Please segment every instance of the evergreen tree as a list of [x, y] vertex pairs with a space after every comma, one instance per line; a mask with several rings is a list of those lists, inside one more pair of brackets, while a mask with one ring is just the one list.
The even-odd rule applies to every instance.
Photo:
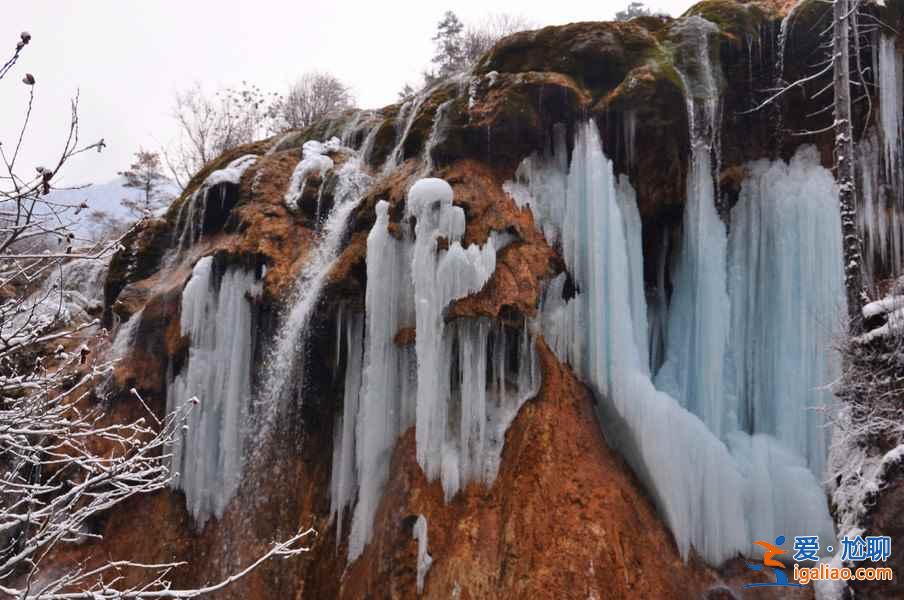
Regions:
[[158, 153], [140, 149], [135, 154], [135, 161], [128, 170], [120, 172], [119, 175], [126, 179], [124, 187], [141, 190], [143, 194], [142, 199], [134, 199], [124, 198], [121, 203], [132, 212], [136, 217], [140, 217], [151, 214], [165, 204], [168, 198], [164, 197], [160, 189], [168, 180], [162, 171], [160, 158]]
[[435, 71], [425, 75], [426, 79], [434, 81], [448, 77], [460, 71], [465, 64], [463, 32], [465, 27], [453, 11], [446, 11], [442, 19], [437, 26], [437, 31], [432, 39], [437, 49], [432, 61], [437, 66]]

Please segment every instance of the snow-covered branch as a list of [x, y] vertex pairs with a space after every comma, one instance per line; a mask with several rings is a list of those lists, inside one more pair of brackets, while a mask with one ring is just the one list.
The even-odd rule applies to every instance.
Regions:
[[[48, 166], [39, 166], [25, 176], [19, 168], [20, 150], [32, 120], [37, 77], [27, 73], [21, 82], [29, 88], [28, 104], [13, 144], [0, 144], [0, 594], [23, 600], [82, 598], [104, 600], [136, 598], [191, 598], [215, 592], [240, 579], [268, 559], [292, 557], [308, 549], [301, 542], [313, 533], [310, 529], [278, 543], [245, 568], [215, 585], [191, 590], [174, 590], [168, 577], [180, 563], [148, 565], [116, 559], [87, 568], [83, 564], [59, 574], [54, 552], [63, 546], [101, 537], [90, 526], [99, 516], [136, 495], [159, 491], [168, 486], [176, 474], [170, 470], [171, 448], [185, 428], [195, 400], [162, 417], [154, 414], [137, 391], [131, 390], [140, 416], [114, 420], [97, 394], [111, 379], [115, 364], [103, 354], [109, 337], [84, 297], [100, 288], [108, 258], [121, 246], [123, 237], [87, 244], [75, 236], [73, 227], [87, 215], [85, 202], [63, 202], [51, 195], [57, 174], [75, 155], [104, 148], [104, 140], [83, 146], [79, 141], [78, 98], [71, 101], [69, 125], [60, 154]], [[0, 80], [12, 70], [32, 36], [22, 33], [13, 56], [0, 67]], [[125, 583], [125, 572], [138, 569], [150, 579], [138, 587]]]

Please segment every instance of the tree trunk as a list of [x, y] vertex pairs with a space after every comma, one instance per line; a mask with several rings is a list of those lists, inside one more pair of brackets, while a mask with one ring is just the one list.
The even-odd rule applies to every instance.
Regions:
[[856, 189], [853, 132], [851, 117], [850, 82], [850, 0], [834, 0], [833, 48], [834, 66], [835, 165], [839, 194], [843, 247], [844, 270], [850, 333], [856, 335], [861, 330], [861, 301], [862, 293], [861, 244], [856, 222]]

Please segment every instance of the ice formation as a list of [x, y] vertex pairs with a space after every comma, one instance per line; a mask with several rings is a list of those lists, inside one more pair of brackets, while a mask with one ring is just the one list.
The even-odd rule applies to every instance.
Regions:
[[904, 106], [904, 57], [896, 48], [894, 37], [879, 33], [874, 48], [873, 63], [876, 67], [876, 80], [879, 93], [879, 105], [877, 125], [860, 138], [857, 144], [859, 191], [858, 223], [863, 242], [863, 263], [866, 282], [875, 285], [879, 280], [899, 275], [904, 267], [904, 199], [901, 192], [901, 185], [904, 180], [904, 166], [902, 160], [902, 137]]
[[886, 176], [890, 183], [895, 184], [900, 181], [900, 157], [902, 138], [902, 99], [904, 99], [904, 57], [897, 51], [895, 37], [885, 34], [880, 34], [876, 50], [877, 56], [876, 60], [879, 92], [879, 121], [882, 133]]
[[337, 518], [337, 546], [342, 538], [343, 520], [344, 511], [354, 497], [357, 488], [356, 449], [355, 427], [360, 404], [361, 382], [361, 375], [363, 363], [363, 331], [364, 321], [361, 315], [352, 315], [345, 320], [340, 312], [338, 323], [337, 339], [340, 345], [344, 345], [346, 359], [345, 370], [346, 374], [343, 397], [343, 413], [338, 417], [334, 430], [334, 436], [331, 487], [331, 516]]
[[[353, 394], [355, 385], [360, 386], [360, 401], [353, 427], [346, 426], [343, 434], [354, 435], [355, 462], [358, 482], [357, 497], [349, 539], [349, 559], [353, 559], [359, 555], [370, 538], [375, 512], [388, 474], [392, 449], [400, 434], [414, 423], [415, 381], [415, 360], [410, 347], [398, 347], [393, 340], [400, 328], [414, 325], [414, 308], [411, 290], [410, 262], [411, 252], [408, 244], [394, 238], [388, 231], [388, 204], [379, 201], [376, 209], [377, 219], [368, 237], [366, 307], [366, 333], [364, 342], [364, 364], [360, 377], [362, 382], [351, 381], [358, 377], [346, 369], [346, 394]], [[355, 497], [350, 493], [340, 500], [347, 503]], [[352, 445], [343, 441], [343, 447]]]
[[[824, 270], [803, 274], [815, 255], [831, 266], [824, 256], [839, 255], [837, 218], [831, 176], [805, 153], [787, 165], [752, 165], [756, 178], [746, 184], [740, 211], [755, 202], [765, 214], [742, 221], [729, 241], [716, 213], [708, 169], [702, 167], [700, 179], [691, 179], [684, 239], [672, 276], [675, 290], [667, 312], [669, 360], [675, 373], [682, 373], [681, 385], [668, 384], [675, 394], [694, 394], [684, 400], [655, 387], [650, 378], [646, 336], [635, 331], [648, 327], [640, 270], [640, 222], [631, 208], [635, 196], [627, 183], [616, 179], [593, 123], [578, 130], [569, 169], [562, 174], [559, 159], [530, 158], [519, 172], [532, 180], [515, 184], [515, 191], [532, 190], [526, 204], [532, 207], [564, 206], [564, 220], [559, 223], [543, 222], [561, 241], [566, 264], [578, 291], [573, 298], [564, 298], [565, 274], [550, 282], [544, 298], [542, 331], [558, 356], [569, 363], [601, 396], [601, 420], [610, 439], [618, 445], [653, 493], [684, 557], [692, 546], [709, 562], [717, 564], [739, 552], [751, 551], [751, 541], [780, 531], [833, 533], [824, 494], [808, 464], [810, 447], [787, 446], [776, 440], [777, 430], [745, 430], [737, 420], [730, 365], [723, 357], [732, 352], [731, 319], [775, 309], [790, 347], [804, 353], [793, 362], [808, 377], [790, 392], [804, 392], [784, 414], [806, 441], [823, 433], [800, 415], [817, 393], [805, 387], [829, 372], [826, 342], [812, 331], [829, 333], [840, 293], [840, 276]], [[726, 279], [730, 255], [735, 275], [752, 271], [751, 278], [776, 271], [779, 284], [790, 277], [825, 278], [812, 294], [827, 294], [812, 308], [819, 316], [801, 315], [803, 303], [813, 296], [755, 298], [735, 309]], [[800, 238], [793, 240], [780, 223], [789, 191], [816, 196], [791, 211], [788, 229], [801, 228]], [[729, 248], [751, 248], [769, 267], [738, 253], [729, 254]], [[760, 345], [756, 355], [781, 351], [758, 338], [747, 343]], [[781, 376], [786, 385], [800, 371], [785, 371]], [[792, 330], [786, 325], [793, 315], [801, 319]], [[760, 323], [762, 330], [775, 331], [776, 324]], [[763, 244], [784, 244], [770, 251]], [[769, 291], [770, 279], [758, 280]], [[716, 323], [700, 324], [701, 319], [716, 319]], [[818, 230], [824, 238], [817, 240], [811, 235]], [[765, 186], [764, 177], [777, 180]], [[773, 414], [782, 406], [769, 406]]]
[[834, 397], [826, 387], [841, 372], [837, 355], [829, 350], [840, 331], [839, 319], [844, 307], [843, 278], [840, 257], [842, 253], [836, 187], [832, 174], [821, 166], [815, 147], [802, 147], [789, 163], [760, 161], [748, 165], [738, 202], [731, 212], [732, 232], [729, 242], [729, 286], [732, 312], [731, 351], [733, 377], [729, 377], [729, 394], [736, 399], [737, 421], [732, 424], [752, 433], [769, 433], [805, 460], [813, 472], [821, 477], [827, 449], [827, 427], [818, 408], [831, 405]]
[[[307, 180], [312, 174], [322, 178], [325, 173], [333, 168], [334, 164], [332, 159], [326, 153], [338, 149], [339, 143], [338, 138], [333, 138], [326, 143], [322, 143], [316, 140], [309, 140], [303, 144], [302, 153], [302, 159], [296, 166], [291, 176], [284, 198], [285, 205], [291, 210], [297, 210]], [[319, 200], [317, 217], [319, 221]]]
[[200, 401], [190, 412], [187, 427], [172, 448], [172, 462], [175, 473], [172, 486], [185, 492], [187, 508], [200, 528], [212, 515], [219, 518], [238, 487], [243, 463], [243, 428], [250, 399], [250, 385], [254, 332], [252, 298], [260, 294], [260, 285], [253, 271], [231, 267], [219, 275], [212, 257], [204, 257], [197, 262], [183, 291], [180, 322], [181, 334], [189, 338], [190, 344], [186, 362], [170, 381], [167, 390], [167, 412], [176, 410], [194, 397]]
[[208, 205], [213, 200], [221, 203], [225, 202], [226, 186], [230, 185], [237, 186], [246, 170], [256, 162], [258, 157], [252, 154], [248, 154], [235, 159], [222, 169], [216, 170], [209, 174], [202, 184], [181, 206], [176, 225], [176, 250], [184, 250], [196, 243], [204, 233], [204, 219]]
[[424, 582], [426, 575], [432, 564], [432, 558], [428, 552], [428, 540], [427, 521], [424, 515], [419, 515], [413, 527], [412, 537], [418, 542], [417, 572], [416, 581], [417, 594], [423, 593]]
[[880, 142], [875, 130], [871, 130], [857, 142], [857, 150], [859, 181], [858, 227], [862, 238], [862, 245], [864, 276], [867, 282], [874, 284], [885, 276], [901, 273], [901, 258], [904, 254], [904, 216], [898, 208], [894, 197], [889, 195], [886, 183], [886, 172], [882, 165]]
[[[495, 270], [495, 249], [491, 242], [481, 248], [471, 245], [466, 251], [459, 242], [465, 230], [465, 216], [462, 209], [452, 205], [453, 193], [448, 183], [439, 179], [422, 179], [414, 184], [408, 194], [407, 214], [416, 218], [415, 242], [411, 267], [415, 294], [418, 370], [417, 408], [416, 412], [418, 461], [431, 481], [443, 475], [443, 484], [458, 487], [451, 480], [457, 473], [457, 466], [449, 463], [457, 457], [443, 451], [447, 417], [448, 379], [441, 379], [442, 367], [448, 364], [448, 343], [444, 339], [443, 309], [451, 302], [480, 290]], [[441, 236], [450, 242], [448, 250], [437, 254], [437, 242]]]
[[[366, 307], [361, 375], [357, 376], [355, 350], [346, 350], [345, 408], [336, 428], [333, 482], [333, 511], [341, 518], [340, 506], [356, 500], [349, 537], [349, 560], [354, 560], [371, 538], [374, 516], [388, 475], [391, 455], [399, 435], [414, 424], [418, 460], [430, 480], [441, 479], [447, 500], [468, 482], [491, 483], [495, 478], [507, 429], [523, 402], [537, 392], [540, 372], [527, 324], [519, 332], [509, 331], [487, 319], [464, 319], [446, 325], [442, 313], [452, 301], [480, 290], [495, 269], [495, 254], [506, 238], [494, 234], [483, 247], [460, 245], [465, 225], [463, 209], [453, 206], [453, 190], [444, 180], [422, 179], [413, 185], [408, 196], [408, 215], [417, 218], [414, 240], [408, 232], [401, 240], [390, 234], [387, 202], [376, 204], [376, 221], [368, 237]], [[416, 326], [415, 347], [397, 345], [393, 339], [402, 329]], [[349, 348], [362, 343], [353, 317], [345, 317]], [[348, 452], [355, 452], [354, 473], [350, 474]], [[440, 237], [449, 242], [446, 250], [436, 249]], [[341, 482], [356, 481], [356, 493]], [[351, 408], [357, 401], [357, 415]]]

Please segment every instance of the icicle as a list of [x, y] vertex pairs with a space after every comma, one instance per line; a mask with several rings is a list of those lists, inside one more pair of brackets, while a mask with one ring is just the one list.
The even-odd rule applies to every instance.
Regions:
[[187, 362], [169, 384], [167, 391], [167, 410], [172, 413], [194, 396], [201, 402], [190, 411], [188, 427], [172, 448], [172, 464], [178, 473], [173, 480], [173, 487], [185, 491], [187, 508], [200, 528], [211, 515], [219, 518], [238, 487], [243, 463], [243, 447], [242, 430], [250, 397], [250, 374], [253, 343], [253, 318], [249, 298], [261, 292], [253, 272], [235, 268], [227, 269], [219, 282], [214, 272], [212, 256], [198, 261], [183, 292], [180, 323], [182, 335], [191, 339]]
[[902, 111], [904, 111], [904, 57], [897, 51], [895, 37], [879, 33], [878, 51], [879, 118], [884, 148], [884, 167], [887, 181], [897, 188], [901, 178], [900, 156], [902, 140]]
[[427, 521], [424, 515], [419, 515], [413, 527], [413, 539], [417, 540], [418, 544], [417, 570], [416, 583], [418, 596], [423, 593], [424, 582], [427, 574], [432, 564], [432, 558], [428, 552], [428, 544]]
[[337, 520], [337, 533], [336, 540], [338, 545], [342, 537], [344, 509], [351, 503], [358, 485], [356, 466], [356, 421], [359, 410], [359, 396], [361, 389], [363, 354], [364, 318], [359, 314], [354, 314], [347, 317], [343, 333], [346, 351], [345, 380], [343, 399], [343, 412], [338, 418], [335, 426], [331, 486], [331, 517], [335, 516]]
[[376, 221], [368, 237], [366, 308], [366, 334], [361, 401], [355, 424], [357, 466], [359, 486], [350, 535], [348, 556], [350, 561], [358, 557], [371, 537], [374, 516], [388, 475], [391, 454], [400, 433], [413, 424], [414, 387], [410, 381], [413, 359], [410, 348], [400, 348], [394, 342], [394, 337], [402, 327], [411, 326], [414, 320], [413, 297], [410, 297], [411, 283], [409, 270], [410, 254], [408, 245], [394, 238], [389, 232], [388, 203], [379, 201], [376, 208]]
[[[421, 179], [409, 190], [407, 208], [409, 216], [416, 216], [416, 235], [412, 264], [417, 326], [416, 348], [418, 361], [417, 426], [417, 457], [428, 478], [432, 481], [453, 467], [443, 465], [443, 461], [453, 459], [452, 453], [443, 453], [443, 445], [447, 423], [447, 407], [449, 395], [449, 379], [441, 377], [443, 365], [448, 364], [450, 345], [443, 335], [444, 329], [443, 310], [452, 301], [479, 291], [495, 270], [495, 249], [491, 241], [481, 248], [472, 245], [465, 250], [459, 242], [465, 230], [465, 217], [462, 209], [452, 205], [453, 190], [445, 181], [438, 179]], [[449, 243], [448, 250], [437, 252], [437, 240], [443, 236]]]
[[[359, 486], [349, 539], [349, 561], [358, 557], [371, 537], [374, 517], [388, 475], [391, 453], [401, 432], [415, 424], [418, 461], [430, 479], [440, 479], [448, 500], [470, 481], [491, 483], [496, 476], [507, 429], [523, 403], [539, 388], [539, 369], [533, 342], [525, 322], [515, 364], [509, 364], [507, 333], [487, 319], [465, 319], [446, 326], [442, 312], [450, 302], [480, 289], [495, 269], [495, 253], [506, 238], [494, 235], [484, 247], [461, 248], [460, 240], [465, 226], [463, 209], [452, 205], [452, 190], [443, 180], [427, 179], [416, 183], [408, 193], [408, 214], [418, 217], [415, 242], [396, 239], [389, 231], [388, 203], [377, 202], [375, 223], [368, 237], [365, 348], [359, 407], [355, 428], [356, 463]], [[417, 323], [415, 348], [397, 346], [393, 341], [398, 332]], [[437, 241], [441, 236], [450, 243], [447, 250], [437, 251]], [[356, 385], [347, 370], [346, 387]], [[346, 503], [350, 495], [333, 501]]]

